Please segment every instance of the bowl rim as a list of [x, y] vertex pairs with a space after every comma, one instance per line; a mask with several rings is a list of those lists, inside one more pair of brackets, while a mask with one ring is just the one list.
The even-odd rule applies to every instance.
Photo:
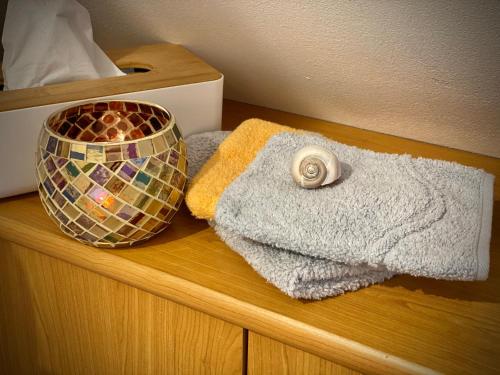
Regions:
[[[164, 107], [152, 102], [137, 100], [107, 99], [103, 99], [101, 100], [88, 100], [72, 104], [59, 109], [53, 112], [45, 118], [43, 122], [42, 131], [46, 131], [49, 135], [65, 142], [83, 145], [96, 145], [109, 146], [114, 145], [135, 144], [145, 140], [150, 140], [162, 135], [173, 128], [176, 124], [176, 119], [172, 112]], [[56, 133], [48, 125], [48, 120], [57, 114], [65, 111], [71, 108], [92, 103], [105, 103], [113, 102], [125, 102], [141, 104], [145, 104], [154, 107], [166, 112], [169, 116], [169, 122], [160, 130], [152, 134], [145, 137], [126, 141], [91, 142], [75, 140], [66, 137]], [[181, 134], [182, 138], [182, 134], [178, 128], [178, 130]]]

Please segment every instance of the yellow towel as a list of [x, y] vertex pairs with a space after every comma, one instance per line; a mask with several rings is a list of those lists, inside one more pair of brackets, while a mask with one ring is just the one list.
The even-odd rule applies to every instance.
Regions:
[[187, 192], [185, 202], [195, 217], [209, 220], [214, 218], [217, 203], [222, 193], [246, 168], [250, 164], [272, 136], [282, 132], [298, 132], [298, 130], [289, 127], [258, 119], [250, 119], [243, 122], [226, 140], [222, 142], [218, 149], [193, 179]]

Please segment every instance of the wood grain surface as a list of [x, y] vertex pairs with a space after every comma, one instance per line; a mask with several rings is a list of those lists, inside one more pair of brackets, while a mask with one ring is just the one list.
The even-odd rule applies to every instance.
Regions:
[[0, 374], [193, 374], [242, 374], [242, 329], [233, 325], [200, 312], [61, 261], [0, 239]]
[[[500, 371], [500, 267], [500, 189], [497, 181], [495, 187], [495, 200], [491, 249], [491, 272], [487, 282], [455, 282], [400, 276], [382, 284], [338, 297], [312, 302], [291, 299], [266, 282], [240, 257], [229, 249], [204, 222], [193, 219], [185, 208], [179, 212], [168, 230], [144, 244], [130, 249], [105, 251], [90, 248], [65, 237], [44, 213], [35, 194], [0, 200], [0, 233], [2, 237], [201, 311], [349, 368], [370, 373], [426, 373], [431, 369], [448, 373], [494, 373]], [[500, 177], [500, 163], [498, 159], [413, 141], [226, 100], [224, 104], [224, 129], [232, 128], [243, 119], [257, 117], [309, 130], [314, 130], [338, 141], [378, 151], [405, 153], [446, 160], [453, 160], [484, 169]]]
[[0, 91], [0, 112], [10, 110], [50, 104], [108, 96], [136, 91], [141, 91], [200, 82], [216, 80], [223, 76], [212, 67], [180, 45], [168, 44], [156, 44], [129, 48], [105, 51], [112, 61], [120, 68], [147, 68], [149, 72], [91, 80], [83, 80], [45, 86], [8, 91]]
[[304, 374], [313, 375], [356, 375], [360, 373], [334, 363], [277, 341], [253, 332], [249, 332], [248, 341], [248, 375], [270, 374], [275, 375], [300, 375]]

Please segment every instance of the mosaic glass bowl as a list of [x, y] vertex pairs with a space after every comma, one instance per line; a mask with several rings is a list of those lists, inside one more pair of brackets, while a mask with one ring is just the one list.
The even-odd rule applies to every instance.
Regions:
[[148, 103], [129, 101], [100, 101], [80, 104], [53, 114], [44, 122], [40, 135], [37, 153], [37, 164], [38, 190], [45, 210], [66, 234], [84, 243], [99, 247], [109, 247], [126, 246], [147, 239], [165, 229], [171, 221], [183, 200], [187, 171], [186, 148], [172, 114], [159, 106]]

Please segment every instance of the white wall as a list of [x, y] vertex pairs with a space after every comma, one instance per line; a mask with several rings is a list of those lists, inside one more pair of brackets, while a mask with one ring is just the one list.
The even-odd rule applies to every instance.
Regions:
[[97, 42], [104, 48], [168, 41], [183, 44], [224, 73], [226, 77], [225, 97], [387, 133], [500, 157], [500, 2], [467, 0], [429, 1], [339, 1], [326, 0], [306, 1], [201, 1], [124, 0], [118, 1], [80, 0], [91, 13]]

